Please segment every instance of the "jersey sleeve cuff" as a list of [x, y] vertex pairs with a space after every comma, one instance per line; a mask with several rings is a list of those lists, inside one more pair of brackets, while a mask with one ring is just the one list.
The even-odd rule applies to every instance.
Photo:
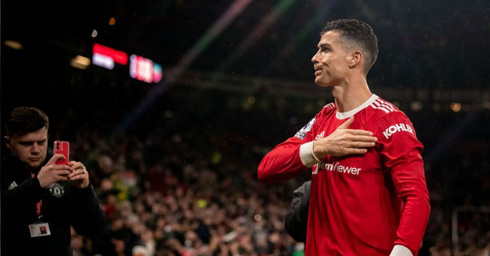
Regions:
[[314, 155], [313, 150], [313, 141], [300, 145], [300, 150], [299, 152], [301, 160], [303, 164], [304, 165], [309, 168], [320, 162], [322, 162]]
[[413, 256], [412, 252], [406, 247], [402, 245], [398, 244], [396, 244], [393, 248], [392, 253], [391, 251], [390, 256]]

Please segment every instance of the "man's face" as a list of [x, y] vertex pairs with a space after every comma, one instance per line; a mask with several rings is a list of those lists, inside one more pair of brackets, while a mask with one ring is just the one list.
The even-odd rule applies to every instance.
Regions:
[[343, 47], [341, 41], [339, 41], [339, 33], [335, 31], [328, 31], [322, 35], [318, 45], [318, 50], [311, 60], [314, 65], [315, 75], [315, 83], [320, 86], [325, 87], [334, 86], [339, 84], [346, 78], [346, 73], [349, 69], [349, 63], [347, 57], [348, 57], [347, 53]]
[[41, 166], [44, 161], [46, 157], [47, 149], [47, 129], [48, 128], [44, 127], [36, 131], [22, 135], [5, 136], [6, 145], [11, 151], [12, 155], [16, 156], [31, 169], [35, 169]]

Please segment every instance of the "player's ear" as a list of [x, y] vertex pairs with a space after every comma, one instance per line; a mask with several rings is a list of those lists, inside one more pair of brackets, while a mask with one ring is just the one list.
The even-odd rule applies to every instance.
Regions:
[[350, 68], [353, 68], [359, 65], [360, 65], [361, 61], [362, 61], [363, 57], [362, 53], [359, 51], [352, 51], [349, 55], [348, 57], [349, 65]]

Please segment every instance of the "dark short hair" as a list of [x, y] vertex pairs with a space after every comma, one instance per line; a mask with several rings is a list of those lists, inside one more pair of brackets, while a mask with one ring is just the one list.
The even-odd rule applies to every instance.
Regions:
[[377, 58], [378, 52], [378, 48], [377, 37], [374, 32], [371, 26], [365, 22], [354, 19], [339, 19], [332, 21], [328, 22], [322, 31], [321, 35], [329, 31], [337, 31], [339, 34], [339, 38], [345, 43], [350, 43], [353, 45], [359, 46], [363, 52], [365, 56], [365, 73], [367, 73], [375, 62]]
[[37, 108], [33, 107], [22, 106], [16, 108], [11, 111], [5, 124], [5, 130], [7, 136], [19, 135], [21, 136], [31, 132], [34, 132], [44, 127], [49, 128], [49, 120], [47, 116], [44, 112]]

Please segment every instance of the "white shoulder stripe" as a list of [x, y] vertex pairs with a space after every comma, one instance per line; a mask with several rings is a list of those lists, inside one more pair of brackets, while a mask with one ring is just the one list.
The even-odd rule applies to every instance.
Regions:
[[395, 108], [392, 108], [394, 107], [384, 102], [382, 102], [381, 105], [386, 108], [391, 112], [395, 112], [396, 111]]
[[387, 113], [391, 112], [390, 111], [390, 109], [389, 109], [385, 106], [378, 100], [376, 100], [376, 102], [375, 100], [371, 106], [376, 109], [380, 109], [386, 112]]
[[379, 109], [385, 112], [386, 113], [395, 112], [396, 110], [392, 105], [378, 98], [370, 105], [375, 109]]
[[371, 105], [374, 109], [378, 109], [382, 110], [387, 113], [391, 112], [390, 111], [382, 107], [374, 106], [376, 105]]
[[394, 112], [398, 110], [390, 103], [386, 101], [380, 99], [380, 101], [382, 104], [383, 105], [387, 107], [393, 111]]
[[335, 103], [331, 102], [333, 103], [330, 103], [324, 106], [324, 108], [334, 109], [335, 107]]

